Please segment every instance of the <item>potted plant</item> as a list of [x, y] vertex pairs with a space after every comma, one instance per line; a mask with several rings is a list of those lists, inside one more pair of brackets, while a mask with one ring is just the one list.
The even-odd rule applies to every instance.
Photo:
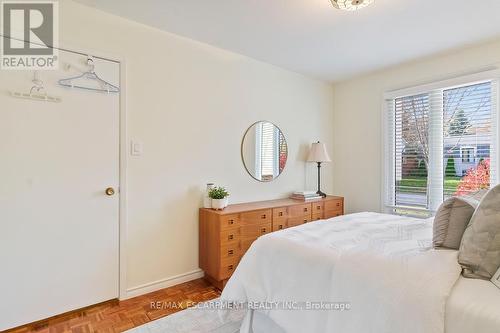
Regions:
[[224, 187], [215, 187], [209, 190], [209, 196], [212, 200], [212, 208], [215, 209], [219, 210], [223, 209], [227, 206], [229, 193], [227, 191]]

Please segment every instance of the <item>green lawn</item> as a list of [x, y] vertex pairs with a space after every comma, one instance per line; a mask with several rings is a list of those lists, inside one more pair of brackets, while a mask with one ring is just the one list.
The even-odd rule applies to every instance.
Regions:
[[[409, 193], [425, 193], [427, 185], [427, 179], [419, 177], [409, 177], [405, 178], [398, 182], [399, 191]], [[455, 193], [458, 185], [461, 179], [460, 177], [449, 177], [448, 175], [445, 179], [444, 189], [446, 193]]]

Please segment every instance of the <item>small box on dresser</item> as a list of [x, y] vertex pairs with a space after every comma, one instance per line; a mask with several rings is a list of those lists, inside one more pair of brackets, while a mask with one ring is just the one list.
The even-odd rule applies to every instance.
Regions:
[[328, 196], [326, 198], [308, 201], [302, 201], [290, 199], [273, 200], [232, 205], [221, 211], [204, 208], [200, 208], [199, 215], [199, 256], [200, 268], [205, 272], [205, 278], [217, 288], [222, 289], [236, 268], [241, 258], [255, 240], [262, 235], [317, 220], [330, 218], [344, 214], [344, 197]]

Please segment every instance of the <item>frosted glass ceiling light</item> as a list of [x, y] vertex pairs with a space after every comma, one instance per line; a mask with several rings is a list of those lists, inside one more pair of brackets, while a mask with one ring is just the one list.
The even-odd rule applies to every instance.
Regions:
[[366, 7], [374, 2], [374, 0], [331, 0], [333, 6], [339, 9], [343, 10], [352, 11], [360, 9]]

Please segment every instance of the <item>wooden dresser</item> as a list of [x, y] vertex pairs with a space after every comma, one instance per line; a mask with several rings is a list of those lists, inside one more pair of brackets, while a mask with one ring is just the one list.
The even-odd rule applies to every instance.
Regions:
[[206, 279], [219, 289], [223, 288], [238, 264], [242, 256], [259, 236], [275, 231], [307, 223], [315, 220], [326, 219], [344, 214], [344, 197], [327, 196], [326, 198], [307, 202], [290, 199], [284, 199], [231, 205], [220, 211], [203, 208], [199, 210], [199, 254], [200, 268], [204, 271]]

